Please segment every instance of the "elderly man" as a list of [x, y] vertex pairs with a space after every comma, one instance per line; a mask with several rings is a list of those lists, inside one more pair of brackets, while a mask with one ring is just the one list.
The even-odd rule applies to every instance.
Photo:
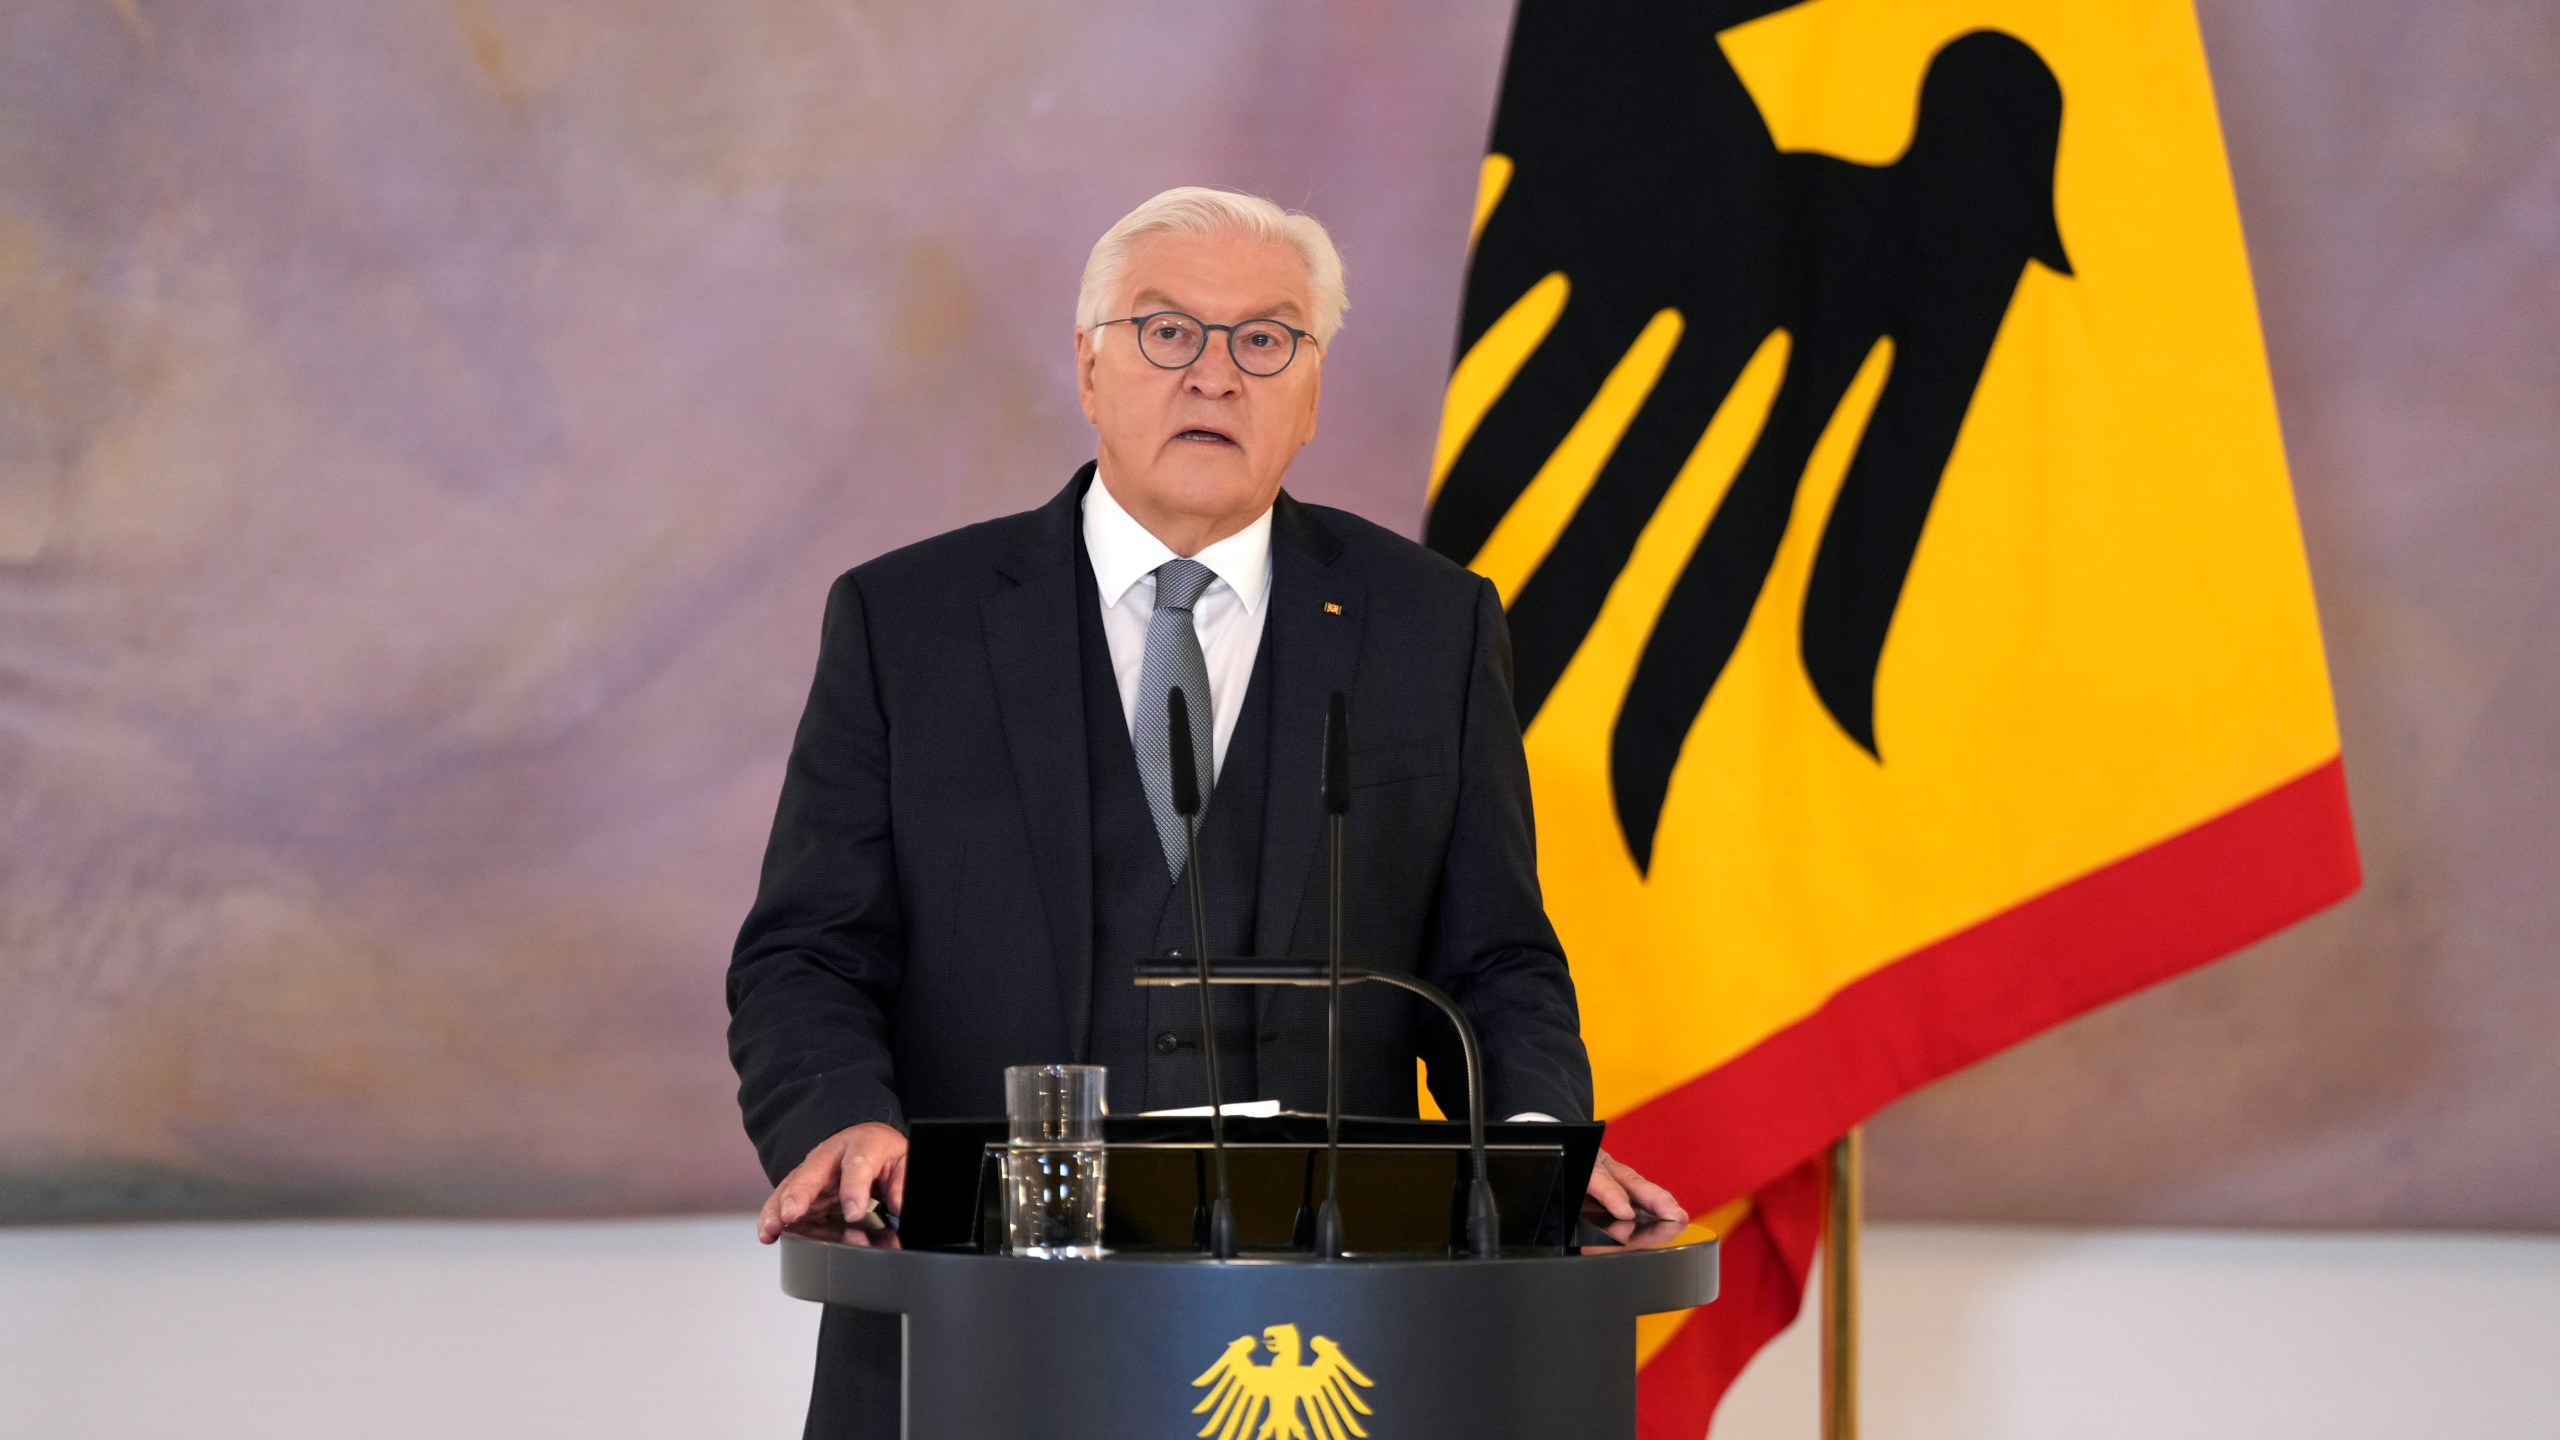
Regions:
[[[1539, 896], [1527, 769], [1511, 697], [1505, 623], [1492, 586], [1408, 540], [1344, 512], [1300, 504], [1280, 488], [1290, 463], [1315, 432], [1325, 355], [1345, 312], [1341, 262], [1321, 225], [1253, 196], [1188, 187], [1157, 195], [1112, 227], [1091, 250], [1073, 337], [1081, 398], [1098, 454], [1040, 509], [959, 530], [880, 557], [841, 576], [829, 597], [816, 676], [789, 762], [760, 886], [729, 969], [730, 1034], [746, 1125], [776, 1186], [760, 1220], [763, 1240], [824, 1207], [899, 1209], [909, 1116], [1000, 1114], [1005, 1065], [1076, 1060], [1106, 1065], [1117, 1112], [1202, 1104], [1209, 1092], [1195, 994], [1133, 986], [1133, 960], [1187, 944], [1183, 838], [1165, 762], [1168, 689], [1184, 689], [1206, 801], [1198, 843], [1213, 953], [1287, 955], [1320, 948], [1326, 919], [1316, 781], [1327, 696], [1346, 691], [1354, 720], [1346, 949], [1371, 965], [1404, 965], [1453, 994], [1482, 1033], [1493, 1114], [1587, 1119], [1592, 1092], [1569, 973]], [[1463, 1075], [1446, 1025], [1402, 992], [1369, 986], [1345, 996], [1343, 1087], [1348, 1112], [1412, 1116], [1418, 1055], [1444, 1108], [1462, 1104]], [[1316, 991], [1214, 991], [1223, 1094], [1322, 1109], [1326, 1027]], [[830, 1309], [823, 1322], [810, 1434], [896, 1433], [897, 1321]], [[1604, 1156], [1590, 1182], [1591, 1205], [1612, 1215], [1686, 1218], [1672, 1196]]]

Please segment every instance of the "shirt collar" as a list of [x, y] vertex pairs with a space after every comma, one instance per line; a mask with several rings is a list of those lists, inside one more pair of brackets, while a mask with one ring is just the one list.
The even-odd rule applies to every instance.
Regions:
[[[1087, 488], [1082, 507], [1083, 539], [1104, 607], [1116, 609], [1132, 587], [1177, 554], [1119, 505], [1098, 475]], [[1191, 558], [1210, 569], [1243, 603], [1248, 613], [1257, 613], [1267, 595], [1273, 515], [1268, 506], [1253, 522], [1238, 532], [1208, 546]]]

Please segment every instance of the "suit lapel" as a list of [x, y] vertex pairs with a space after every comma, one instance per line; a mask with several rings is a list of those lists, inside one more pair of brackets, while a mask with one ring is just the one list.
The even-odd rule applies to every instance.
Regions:
[[[1283, 492], [1274, 505], [1272, 590], [1263, 643], [1272, 647], [1269, 764], [1253, 952], [1274, 958], [1320, 949], [1322, 935], [1300, 936], [1297, 931], [1311, 874], [1317, 872], [1323, 832], [1319, 794], [1324, 716], [1331, 691], [1351, 691], [1366, 614], [1366, 586], [1346, 567], [1335, 565], [1343, 547], [1304, 507]], [[1279, 991], [1257, 987], [1257, 1013], [1265, 1016]]]
[[1017, 584], [983, 601], [981, 616], [1009, 757], [1032, 848], [1058, 976], [1072, 1058], [1083, 1059], [1089, 1042], [1092, 986], [1092, 856], [1080, 651], [1074, 558], [1080, 499], [1094, 469], [1089, 463], [1042, 512], [1032, 543], [997, 567]]

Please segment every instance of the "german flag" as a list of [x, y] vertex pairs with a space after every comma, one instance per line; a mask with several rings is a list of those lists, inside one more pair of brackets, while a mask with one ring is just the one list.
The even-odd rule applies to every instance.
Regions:
[[2202, 44], [2188, 0], [1806, 0], [1520, 0], [1482, 184], [1460, 338], [1432, 480], [1428, 542], [1493, 580], [1507, 605], [1540, 826], [1546, 900], [1572, 958], [1613, 1150], [1723, 1222], [1727, 1298], [1642, 1332], [1644, 1435], [1695, 1440], [1740, 1365], [1795, 1314], [1816, 1235], [1819, 1152], [1895, 1097], [2081, 1012], [2225, 954], [2350, 894], [2359, 881], [2325, 661]]

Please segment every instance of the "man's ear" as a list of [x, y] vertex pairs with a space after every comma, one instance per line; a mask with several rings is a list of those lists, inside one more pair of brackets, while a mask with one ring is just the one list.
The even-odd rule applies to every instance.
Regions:
[[1080, 406], [1088, 422], [1098, 425], [1095, 412], [1093, 369], [1098, 356], [1094, 341], [1094, 332], [1079, 325], [1074, 334], [1075, 363]]

